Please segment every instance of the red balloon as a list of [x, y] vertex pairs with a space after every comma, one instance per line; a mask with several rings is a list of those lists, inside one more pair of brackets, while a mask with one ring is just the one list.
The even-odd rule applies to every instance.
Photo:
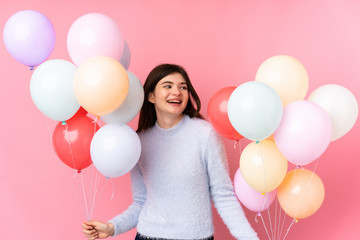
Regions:
[[76, 113], [75, 113], [73, 117], [76, 117], [80, 115], [81, 116], [86, 116], [88, 113], [84, 108], [80, 106], [80, 107]]
[[59, 158], [63, 162], [68, 166], [77, 170], [81, 170], [89, 166], [92, 162], [90, 154], [90, 144], [95, 132], [99, 129], [99, 125], [97, 123], [93, 123], [93, 119], [83, 114], [76, 114], [66, 122], [64, 126], [60, 121], [57, 125], [54, 130], [52, 138], [55, 151]]
[[217, 92], [210, 100], [208, 105], [207, 114], [210, 122], [216, 131], [226, 138], [234, 140], [238, 140], [242, 138], [242, 137], [234, 128], [230, 122], [228, 115], [228, 103], [230, 96], [237, 87], [225, 87]]

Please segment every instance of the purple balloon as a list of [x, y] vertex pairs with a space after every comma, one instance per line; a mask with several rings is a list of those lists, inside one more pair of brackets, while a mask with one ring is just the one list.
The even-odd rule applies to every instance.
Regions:
[[55, 31], [53, 25], [47, 17], [41, 13], [31, 10], [25, 10], [16, 13], [9, 18], [4, 27], [3, 36], [5, 46], [10, 54], [18, 61], [23, 64], [32, 67], [39, 65], [47, 59], [51, 53], [55, 44]]
[[250, 210], [254, 212], [261, 212], [265, 210], [271, 205], [274, 200], [276, 196], [277, 192], [276, 190], [269, 192], [264, 195], [250, 187], [242, 176], [241, 174], [240, 167], [236, 172], [234, 178], [234, 184], [235, 192], [238, 198], [243, 205]]
[[119, 61], [123, 66], [127, 71], [128, 69], [130, 64], [131, 56], [130, 49], [126, 41], [124, 43], [124, 49], [121, 57]]

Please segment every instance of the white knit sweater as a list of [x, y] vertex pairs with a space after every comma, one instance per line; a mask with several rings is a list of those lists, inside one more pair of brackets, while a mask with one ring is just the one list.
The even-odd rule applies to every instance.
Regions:
[[258, 238], [248, 222], [240, 205], [234, 193], [232, 183], [229, 176], [226, 156], [224, 147], [220, 137], [206, 121], [184, 115], [181, 121], [175, 126], [169, 129], [163, 129], [156, 124], [145, 132], [139, 134], [142, 146], [142, 152], [139, 162], [131, 172], [131, 176], [133, 196], [133, 202], [126, 211], [109, 221], [115, 225], [115, 235], [125, 232], [135, 227], [142, 235], [159, 238], [172, 239], [202, 239], [213, 235], [214, 231], [212, 216], [211, 200], [213, 200], [215, 207], [232, 234], [236, 239], [247, 240], [254, 240]]

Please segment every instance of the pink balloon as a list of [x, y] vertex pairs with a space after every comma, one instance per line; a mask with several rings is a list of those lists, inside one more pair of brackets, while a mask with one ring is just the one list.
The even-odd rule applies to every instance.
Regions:
[[242, 176], [241, 173], [240, 169], [238, 169], [235, 174], [234, 179], [234, 184], [235, 192], [238, 198], [243, 205], [250, 210], [254, 212], [261, 212], [265, 210], [271, 205], [274, 200], [276, 196], [276, 190], [269, 192], [264, 195], [250, 187]]
[[49, 19], [46, 16], [39, 12], [31, 10], [23, 10], [12, 15], [5, 24], [3, 34], [4, 42], [7, 50], [16, 60], [25, 65], [32, 67], [39, 65], [47, 59], [53, 50], [55, 43], [55, 31], [53, 26]]
[[97, 13], [91, 13], [82, 16], [75, 21], [70, 28], [67, 38], [67, 45], [68, 51], [73, 62], [78, 66], [87, 59], [94, 56], [105, 56], [113, 58], [118, 61], [120, 60], [124, 49], [124, 40], [122, 32], [115, 21], [109, 17], [105, 15]]
[[306, 100], [300, 100], [291, 103], [285, 106], [282, 121], [274, 134], [274, 138], [280, 152], [284, 155], [287, 160], [296, 165], [305, 165], [317, 159], [327, 148], [330, 142], [332, 134], [332, 125], [330, 117], [328, 115], [321, 107], [314, 103]]

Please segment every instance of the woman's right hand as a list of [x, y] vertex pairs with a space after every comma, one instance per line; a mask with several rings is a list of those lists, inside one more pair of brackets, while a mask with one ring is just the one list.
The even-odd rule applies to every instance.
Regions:
[[90, 240], [92, 240], [106, 238], [113, 235], [114, 233], [114, 225], [111, 223], [104, 223], [100, 221], [94, 220], [90, 220], [92, 221], [87, 221], [82, 224], [83, 232], [86, 237]]

